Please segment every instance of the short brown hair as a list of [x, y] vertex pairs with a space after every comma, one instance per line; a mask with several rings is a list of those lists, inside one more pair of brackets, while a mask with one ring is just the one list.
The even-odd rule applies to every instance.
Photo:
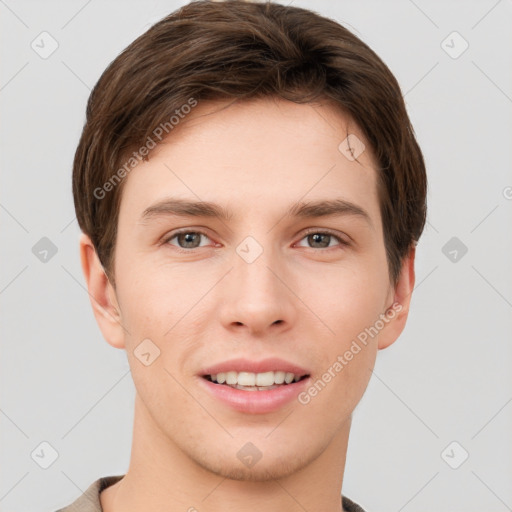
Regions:
[[[257, 3], [235, 0], [220, 2], [202, 0], [189, 3], [164, 18], [130, 44], [105, 70], [92, 91], [87, 104], [86, 120], [76, 152], [73, 167], [73, 194], [79, 227], [90, 237], [109, 279], [114, 280], [113, 265], [117, 227], [124, 173], [120, 167], [131, 151], [144, 146], [158, 126], [169, 126], [170, 116], [192, 101], [233, 99], [239, 100], [273, 96], [300, 103], [326, 99], [350, 115], [365, 136], [378, 163], [379, 198], [390, 279], [396, 284], [403, 260], [420, 236], [425, 225], [427, 181], [424, 160], [407, 113], [399, 85], [388, 67], [366, 44], [337, 22], [306, 9], [267, 2]], [[119, 185], [111, 180], [117, 176]]]

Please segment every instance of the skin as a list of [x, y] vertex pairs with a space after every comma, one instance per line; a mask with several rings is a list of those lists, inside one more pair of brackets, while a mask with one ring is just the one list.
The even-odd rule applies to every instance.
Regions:
[[[82, 235], [80, 243], [82, 264], [97, 322], [108, 344], [126, 351], [136, 389], [133, 441], [130, 465], [124, 479], [100, 493], [101, 503], [106, 512], [214, 511], [321, 512], [342, 510], [340, 497], [352, 413], [366, 389], [378, 350], [391, 346], [405, 327], [414, 280], [414, 248], [404, 261], [398, 283], [394, 287], [389, 278], [377, 192], [375, 164], [365, 138], [353, 122], [327, 104], [300, 105], [284, 100], [267, 98], [238, 103], [200, 103], [166, 140], [125, 178], [116, 240], [115, 289], [106, 277], [89, 237]], [[396, 301], [402, 308], [306, 406], [295, 400], [275, 412], [264, 414], [237, 413], [199, 388], [197, 374], [202, 367], [237, 357], [259, 360], [277, 356], [307, 368], [314, 382], [319, 379], [365, 328], [373, 325]], [[204, 217], [162, 216], [140, 221], [144, 209], [171, 195], [177, 198], [215, 202], [234, 211], [230, 221]], [[287, 209], [294, 202], [338, 198], [353, 202], [367, 212], [370, 222], [358, 215], [297, 218], [284, 216]], [[367, 149], [353, 162], [337, 149], [349, 132], [357, 135]], [[236, 253], [236, 247], [248, 236], [253, 236], [264, 250], [250, 265]], [[147, 337], [161, 350], [160, 356], [147, 367], [134, 354], [134, 349]], [[263, 455], [253, 467], [246, 467], [235, 455], [250, 440]], [[188, 247], [183, 239], [171, 238], [177, 228], [207, 232]], [[336, 235], [316, 241], [304, 231], [309, 228], [320, 234], [330, 229]]]

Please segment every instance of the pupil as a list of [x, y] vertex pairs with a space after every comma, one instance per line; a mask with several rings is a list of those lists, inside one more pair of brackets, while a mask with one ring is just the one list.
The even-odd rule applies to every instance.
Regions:
[[199, 245], [195, 244], [194, 243], [194, 237], [196, 237], [199, 239], [200, 234], [196, 233], [183, 233], [179, 235], [180, 245], [183, 240], [187, 248], [196, 247]]
[[318, 234], [309, 235], [310, 239], [310, 241], [313, 240], [313, 243], [320, 243], [320, 247], [326, 247], [330, 246], [328, 241], [323, 243], [321, 241], [322, 238], [327, 239], [331, 236], [328, 234], [320, 234], [316, 233]]

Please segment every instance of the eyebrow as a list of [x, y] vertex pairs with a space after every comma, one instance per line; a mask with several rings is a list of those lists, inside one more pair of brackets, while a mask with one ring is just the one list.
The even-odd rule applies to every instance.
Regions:
[[[210, 202], [200, 201], [193, 201], [172, 197], [166, 198], [145, 209], [141, 216], [140, 222], [144, 223], [150, 219], [165, 216], [200, 217], [216, 218], [225, 221], [231, 220], [234, 216], [233, 212], [218, 204]], [[314, 218], [330, 216], [344, 216], [348, 215], [360, 217], [373, 227], [370, 215], [361, 207], [349, 201], [342, 199], [330, 199], [305, 202], [300, 201], [291, 205], [284, 215], [299, 218]]]

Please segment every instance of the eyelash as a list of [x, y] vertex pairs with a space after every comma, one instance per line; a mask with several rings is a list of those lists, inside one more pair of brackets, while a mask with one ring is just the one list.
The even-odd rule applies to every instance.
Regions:
[[[323, 252], [332, 250], [346, 247], [350, 245], [350, 243], [331, 231], [326, 229], [322, 230], [316, 229], [313, 228], [305, 232], [300, 241], [301, 241], [309, 235], [314, 234], [319, 234], [328, 235], [334, 238], [339, 242], [339, 246], [329, 247], [317, 249]], [[200, 234], [208, 238], [210, 238], [207, 233], [201, 230], [195, 230], [187, 228], [173, 232], [161, 242], [163, 245], [167, 244], [172, 245], [175, 250], [182, 253], [190, 253], [196, 249], [202, 248], [200, 247], [185, 249], [169, 243], [172, 240], [179, 235], [185, 233], [189, 233]], [[309, 249], [315, 250], [316, 248], [309, 247]]]

